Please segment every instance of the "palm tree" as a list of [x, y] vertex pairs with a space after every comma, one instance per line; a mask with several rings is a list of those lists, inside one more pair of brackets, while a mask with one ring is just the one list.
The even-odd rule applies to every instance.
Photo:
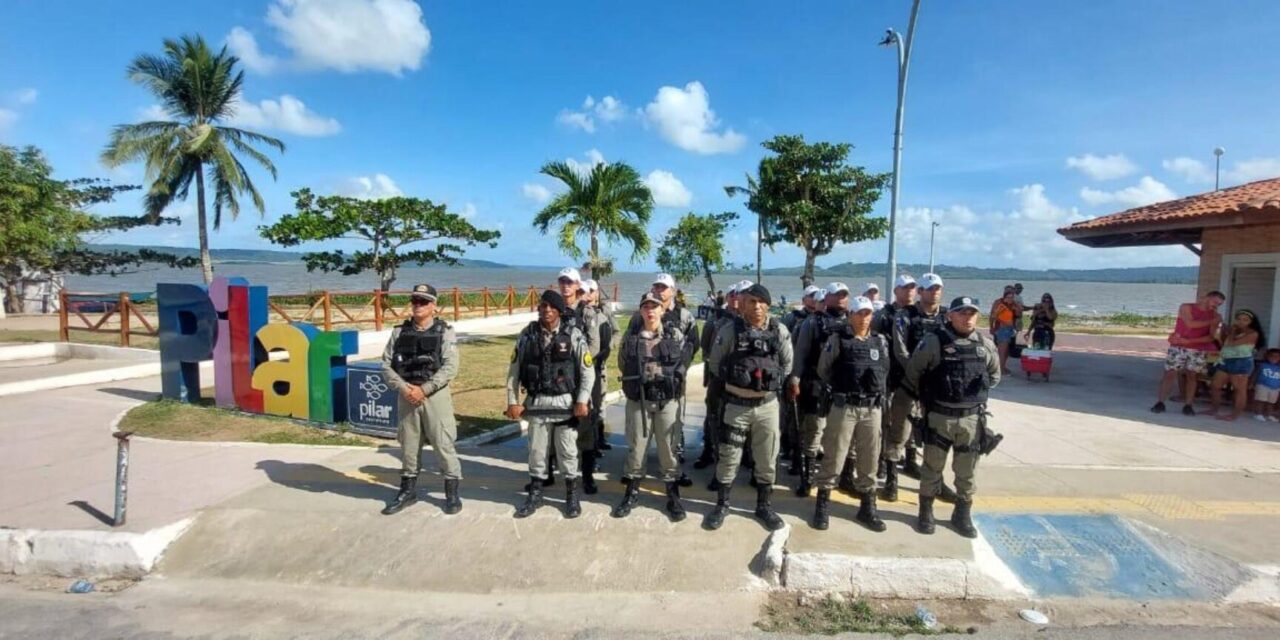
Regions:
[[600, 279], [612, 272], [612, 262], [600, 255], [599, 239], [602, 235], [609, 244], [624, 242], [632, 246], [631, 262], [635, 262], [650, 252], [650, 242], [646, 229], [653, 207], [652, 194], [636, 170], [625, 163], [597, 164], [585, 175], [564, 162], [549, 162], [542, 167], [540, 172], [562, 182], [568, 189], [557, 196], [533, 219], [533, 225], [545, 235], [553, 223], [560, 223], [558, 243], [562, 251], [574, 258], [579, 258], [584, 254], [577, 244], [580, 235], [589, 238], [588, 256], [594, 277]]
[[[759, 201], [759, 182], [749, 174], [745, 174], [746, 186], [725, 186], [724, 189], [727, 196], [732, 198], [736, 195], [743, 195], [747, 197], [747, 208], [757, 214], [757, 243], [756, 282], [762, 282], [762, 252], [765, 244], [770, 244], [772, 251], [772, 244], [766, 232], [768, 223], [763, 203]], [[768, 171], [762, 164], [760, 171]]]
[[205, 283], [211, 282], [213, 277], [208, 245], [206, 201], [206, 169], [212, 184], [214, 212], [213, 229], [220, 229], [224, 207], [234, 220], [240, 210], [239, 197], [247, 193], [261, 215], [266, 205], [237, 154], [250, 158], [276, 178], [276, 168], [269, 158], [250, 144], [257, 143], [284, 152], [284, 144], [274, 137], [218, 124], [232, 116], [240, 96], [244, 72], [236, 70], [238, 58], [228, 54], [225, 47], [215, 54], [200, 36], [184, 36], [178, 40], [164, 40], [164, 55], [139, 55], [127, 68], [129, 79], [150, 89], [173, 120], [145, 122], [115, 126], [101, 160], [108, 168], [139, 160], [145, 161], [147, 181], [151, 182], [144, 200], [147, 215], [155, 219], [175, 200], [185, 200], [193, 180], [196, 188], [200, 256]]

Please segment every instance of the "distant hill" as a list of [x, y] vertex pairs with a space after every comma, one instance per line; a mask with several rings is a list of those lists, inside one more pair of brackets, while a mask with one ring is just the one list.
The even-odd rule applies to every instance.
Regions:
[[[1090, 269], [1060, 269], [1038, 270], [1007, 268], [985, 268], [961, 266], [936, 265], [935, 270], [946, 277], [962, 279], [1014, 281], [1058, 281], [1124, 283], [1194, 284], [1198, 281], [1198, 268], [1193, 266], [1181, 267], [1155, 267]], [[861, 279], [872, 279], [885, 276], [885, 263], [841, 263], [827, 268], [815, 268], [815, 276]], [[786, 267], [763, 270], [767, 275], [801, 275], [804, 267]], [[899, 271], [917, 276], [927, 271], [929, 266], [921, 264], [899, 264]]]
[[[210, 249], [212, 261], [218, 264], [289, 264], [301, 261], [303, 252], [245, 249]], [[505, 269], [514, 267], [496, 262], [462, 258], [459, 267], [499, 268]], [[199, 255], [198, 249], [187, 247], [154, 246], [149, 248], [183, 257]], [[91, 244], [94, 249], [103, 251], [118, 250], [135, 250], [143, 247], [121, 244]]]

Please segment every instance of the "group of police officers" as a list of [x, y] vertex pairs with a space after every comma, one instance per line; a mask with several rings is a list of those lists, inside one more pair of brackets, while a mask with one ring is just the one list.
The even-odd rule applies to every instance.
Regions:
[[[897, 501], [899, 472], [920, 477], [917, 532], [934, 533], [934, 500], [953, 502], [952, 525], [962, 536], [977, 536], [971, 517], [978, 457], [991, 452], [1003, 438], [987, 424], [986, 395], [1001, 380], [995, 344], [977, 329], [978, 300], [961, 296], [942, 306], [943, 279], [930, 272], [918, 282], [905, 274], [895, 281], [893, 302], [882, 307], [839, 282], [806, 288], [801, 308], [773, 318], [771, 293], [761, 284], [743, 281], [729, 288], [725, 308], [715, 310], [700, 334], [694, 315], [676, 301], [676, 283], [670, 275], [658, 274], [618, 342], [628, 450], [621, 477], [626, 489], [611, 515], [625, 518], [637, 506], [650, 440], [656, 443], [660, 478], [665, 486], [667, 516], [675, 523], [687, 518], [679, 489], [693, 484], [684, 470], [685, 383], [689, 367], [700, 348], [705, 357], [706, 414], [701, 455], [692, 466], [715, 469], [708, 489], [716, 494], [715, 505], [702, 522], [705, 529], [719, 529], [729, 512], [731, 489], [740, 467], [749, 467], [756, 494], [755, 516], [771, 531], [785, 526], [771, 502], [780, 457], [799, 478], [796, 494], [806, 498], [817, 488], [812, 526], [823, 531], [829, 527], [831, 492], [840, 487], [861, 501], [855, 520], [874, 532], [887, 528], [877, 512], [877, 499]], [[608, 359], [617, 329], [611, 313], [601, 307], [598, 284], [569, 267], [560, 272], [556, 288], [541, 293], [537, 319], [520, 332], [507, 374], [505, 416], [528, 424], [529, 481], [517, 519], [536, 513], [557, 467], [565, 485], [564, 516], [574, 518], [581, 514], [580, 493], [596, 494], [595, 471], [607, 444], [602, 410]], [[431, 443], [445, 479], [445, 513], [454, 514], [463, 508], [457, 491], [462, 472], [455, 451], [456, 427], [448, 384], [459, 369], [454, 330], [436, 315], [436, 290], [422, 283], [411, 290], [412, 317], [393, 331], [382, 359], [387, 379], [398, 395], [403, 466], [400, 490], [382, 512], [393, 515], [416, 501], [421, 445]], [[950, 453], [956, 489], [945, 486], [942, 470]], [[917, 446], [923, 450], [923, 464], [916, 463]]]

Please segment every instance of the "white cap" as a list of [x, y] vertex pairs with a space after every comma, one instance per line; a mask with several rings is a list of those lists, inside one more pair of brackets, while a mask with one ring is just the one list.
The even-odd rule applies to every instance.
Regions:
[[879, 286], [873, 282], [869, 282], [865, 284], [863, 289], [864, 293], [868, 291], [874, 290], [878, 292], [880, 291]]
[[557, 279], [562, 278], [567, 278], [575, 282], [581, 282], [582, 280], [579, 272], [576, 268], [570, 267], [566, 267], [559, 272]]
[[827, 285], [825, 292], [826, 295], [835, 295], [841, 292], [849, 293], [850, 291], [847, 285], [841, 282], [832, 282]]
[[814, 285], [810, 285], [804, 289], [803, 297], [809, 297], [811, 298], [816, 296], [819, 294], [825, 294], [825, 289]]
[[848, 311], [849, 314], [853, 314], [863, 310], [873, 311], [875, 310], [873, 302], [870, 299], [863, 296], [857, 296], [851, 299]]
[[933, 273], [925, 273], [919, 281], [919, 288], [924, 289], [928, 289], [937, 286], [943, 286], [943, 281], [941, 277]]
[[664, 273], [660, 273], [655, 278], [651, 284], [662, 284], [669, 288], [674, 289], [676, 288], [676, 283], [674, 279], [670, 274]]
[[749, 280], [742, 280], [731, 287], [730, 291], [736, 294], [740, 293], [755, 284]]
[[895, 281], [894, 287], [899, 288], [917, 285], [916, 281], [911, 275], [903, 274], [897, 277]]
[[597, 291], [599, 287], [597, 282], [593, 279], [587, 279], [582, 281], [581, 282], [581, 287], [584, 291], [591, 292]]

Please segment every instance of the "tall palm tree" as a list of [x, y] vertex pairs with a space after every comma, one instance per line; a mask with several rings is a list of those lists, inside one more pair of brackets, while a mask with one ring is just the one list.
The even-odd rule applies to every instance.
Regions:
[[[764, 203], [760, 202], [758, 181], [749, 174], [745, 174], [746, 186], [724, 186], [726, 196], [731, 197], [742, 195], [747, 197], [747, 208], [757, 214], [757, 243], [756, 282], [762, 282], [762, 256], [764, 244], [770, 244], [772, 251], [772, 244], [769, 240], [766, 227], [768, 224], [767, 215], [764, 209]], [[760, 172], [768, 171], [762, 164]]]
[[127, 68], [129, 79], [150, 89], [172, 120], [145, 122], [115, 126], [100, 160], [110, 168], [139, 160], [145, 161], [148, 190], [144, 199], [146, 214], [156, 219], [174, 200], [185, 200], [193, 180], [196, 188], [200, 256], [205, 283], [211, 282], [213, 277], [208, 245], [206, 201], [206, 170], [213, 187], [214, 229], [220, 228], [224, 208], [234, 220], [240, 211], [239, 196], [248, 194], [259, 213], [264, 213], [265, 203], [237, 154], [251, 159], [276, 178], [276, 167], [265, 154], [251, 146], [254, 142], [284, 152], [284, 144], [276, 138], [219, 124], [233, 115], [242, 90], [243, 72], [237, 70], [238, 58], [227, 53], [225, 46], [215, 54], [200, 36], [184, 36], [178, 40], [164, 40], [164, 55], [139, 55]]
[[582, 173], [564, 162], [549, 162], [542, 167], [540, 172], [563, 183], [568, 189], [557, 196], [533, 219], [533, 225], [545, 235], [553, 224], [559, 223], [558, 243], [562, 251], [574, 258], [579, 258], [584, 254], [577, 244], [580, 235], [589, 238], [588, 257], [596, 279], [607, 276], [612, 270], [612, 262], [600, 256], [599, 240], [602, 235], [609, 244], [623, 242], [632, 246], [631, 262], [635, 262], [650, 252], [650, 242], [646, 228], [653, 209], [653, 196], [636, 170], [625, 163], [595, 164], [588, 173]]

